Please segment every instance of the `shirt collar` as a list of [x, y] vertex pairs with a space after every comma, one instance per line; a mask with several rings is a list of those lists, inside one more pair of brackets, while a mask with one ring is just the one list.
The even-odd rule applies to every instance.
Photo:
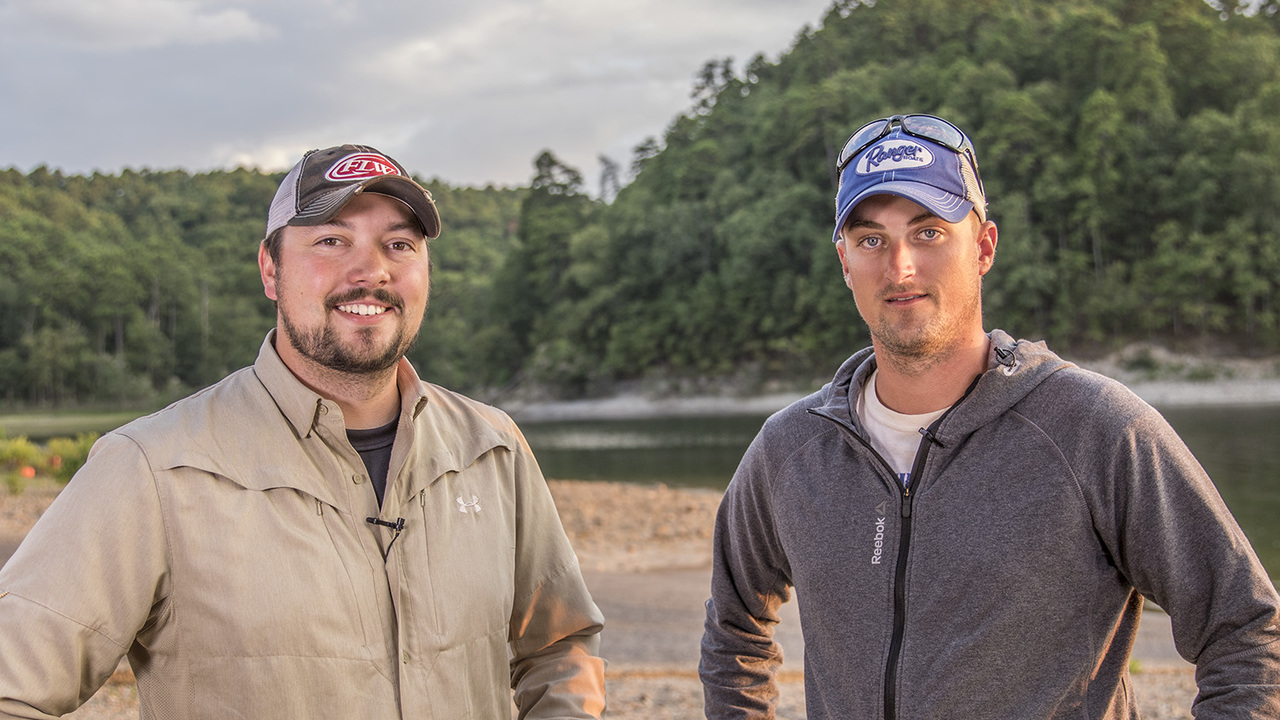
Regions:
[[[320, 395], [301, 382], [284, 363], [275, 348], [277, 329], [272, 329], [265, 338], [254, 365], [254, 372], [270, 395], [281, 412], [299, 437], [309, 436], [323, 415], [341, 411], [336, 402]], [[401, 358], [397, 367], [397, 384], [401, 394], [401, 419], [408, 413], [410, 422], [421, 414], [429, 399], [424, 386], [409, 360]]]

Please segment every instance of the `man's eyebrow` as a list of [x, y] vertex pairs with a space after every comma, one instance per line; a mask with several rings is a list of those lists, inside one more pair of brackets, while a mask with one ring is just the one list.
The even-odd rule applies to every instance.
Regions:
[[[849, 228], [864, 228], [882, 230], [885, 226], [870, 220], [851, 217], [844, 227]], [[934, 213], [926, 211], [910, 220], [908, 224], [913, 225], [938, 219], [938, 216]]]
[[352, 225], [339, 217], [335, 217], [325, 222], [317, 224], [311, 227], [319, 228], [317, 229], [324, 228], [333, 227], [345, 229], [351, 229]]
[[860, 228], [875, 229], [884, 229], [884, 226], [869, 220], [855, 218], [851, 217], [845, 224], [846, 229]]
[[425, 237], [425, 234], [420, 223], [415, 220], [406, 220], [387, 227], [387, 232], [410, 231], [417, 235]]
[[[388, 232], [411, 231], [415, 234], [425, 236], [421, 226], [416, 220], [405, 220], [393, 224], [387, 227], [384, 232]], [[336, 227], [349, 230], [353, 227], [350, 223], [340, 218], [337, 217], [325, 223], [320, 224], [314, 227], [320, 228], [327, 227]]]

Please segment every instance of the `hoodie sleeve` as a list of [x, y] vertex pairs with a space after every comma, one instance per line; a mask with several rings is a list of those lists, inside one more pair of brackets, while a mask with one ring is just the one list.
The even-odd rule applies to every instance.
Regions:
[[1153, 600], [1170, 615], [1176, 648], [1185, 659], [1196, 664], [1199, 692], [1192, 710], [1197, 717], [1280, 718], [1280, 602], [1274, 585], [1205, 471], [1166, 421], [1148, 407], [1114, 435], [1113, 449], [1100, 471], [1107, 496], [1095, 498], [1095, 519], [1117, 565], [1139, 592]]
[[152, 476], [140, 449], [127, 438], [110, 434], [96, 444], [88, 460], [24, 540], [18, 550], [0, 572], [0, 684], [0, 718], [50, 718], [71, 712], [90, 698], [115, 669], [156, 606], [161, 604], [168, 577], [163, 524]]
[[779, 697], [775, 677], [782, 660], [781, 648], [773, 639], [781, 605], [790, 599], [789, 565], [774, 522], [765, 435], [763, 431], [748, 448], [721, 502], [715, 523], [711, 596], [706, 605], [706, 616], [699, 671], [704, 688], [705, 714], [709, 720], [736, 718], [773, 719]]

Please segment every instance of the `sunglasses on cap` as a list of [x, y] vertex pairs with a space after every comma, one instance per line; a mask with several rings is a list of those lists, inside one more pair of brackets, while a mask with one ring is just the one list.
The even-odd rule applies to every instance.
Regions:
[[847, 165], [862, 151], [891, 132], [895, 124], [905, 134], [933, 142], [969, 158], [977, 177], [976, 153], [970, 140], [959, 128], [942, 118], [925, 114], [907, 114], [878, 119], [863, 126], [854, 132], [846, 142], [839, 156], [837, 170], [842, 173]]

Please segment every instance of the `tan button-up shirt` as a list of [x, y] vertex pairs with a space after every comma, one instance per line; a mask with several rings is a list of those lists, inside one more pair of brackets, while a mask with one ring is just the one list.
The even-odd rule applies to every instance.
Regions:
[[[603, 661], [596, 656], [603, 619], [589, 596], [540, 471], [521, 433], [504, 413], [419, 380], [407, 360], [397, 369], [402, 405], [381, 512], [359, 456], [347, 441], [340, 408], [299, 383], [279, 359], [269, 334], [253, 367], [101, 438], [86, 463], [0, 573], [0, 717], [55, 718], [87, 700], [127, 653], [138, 679], [142, 718], [495, 718], [509, 716], [513, 688], [521, 718], [596, 718], [603, 711]], [[404, 526], [400, 532], [366, 522], [372, 516]]]

